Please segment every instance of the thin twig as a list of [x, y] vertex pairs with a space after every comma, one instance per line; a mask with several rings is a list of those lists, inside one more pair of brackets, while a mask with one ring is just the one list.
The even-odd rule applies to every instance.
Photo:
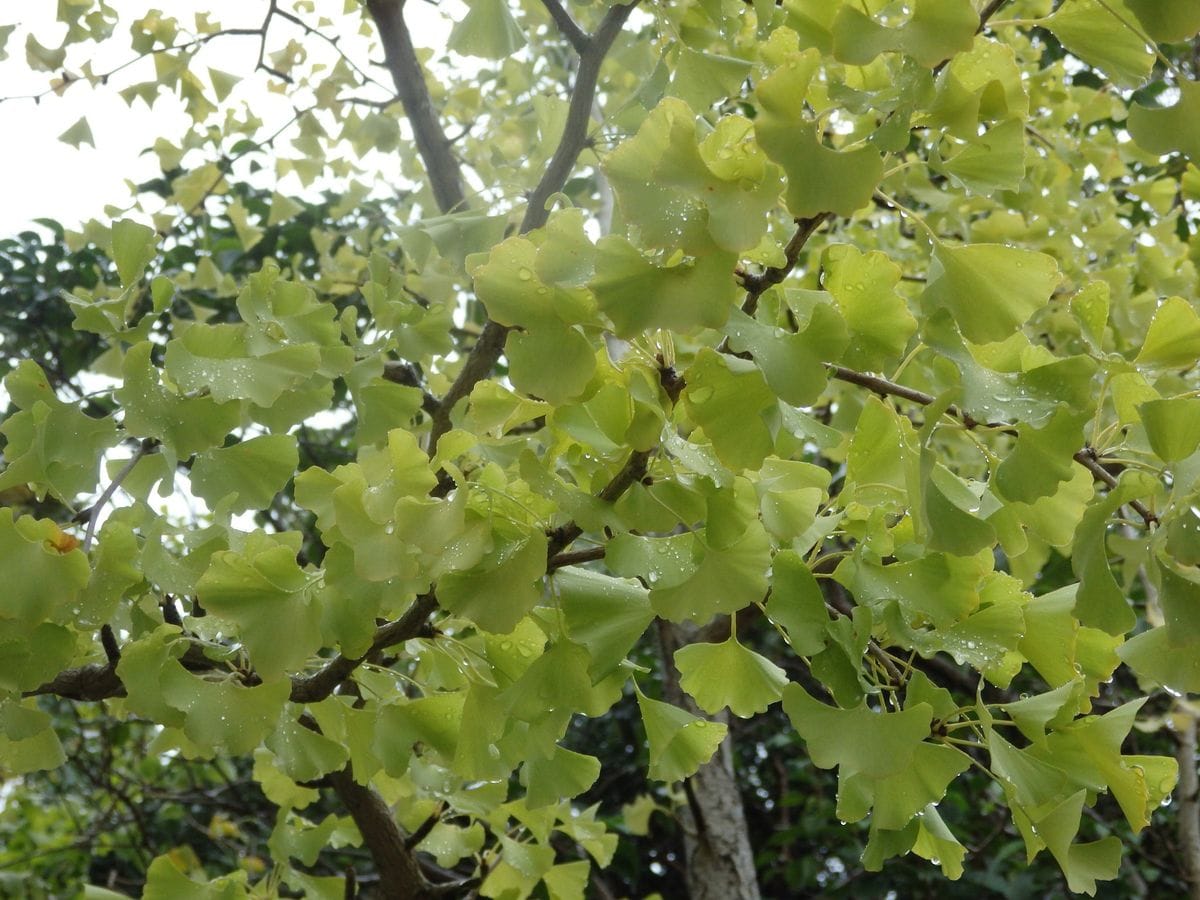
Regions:
[[138, 449], [115, 476], [99, 497], [91, 509], [81, 549], [86, 553], [90, 551], [101, 514], [106, 505], [110, 501], [125, 479], [142, 458], [155, 450], [158, 446], [157, 441], [147, 439], [142, 441]]
[[604, 558], [606, 554], [606, 549], [603, 545], [579, 550], [560, 553], [548, 559], [548, 571], [553, 571], [563, 567], [570, 566], [585, 562], [596, 561]]
[[[832, 378], [868, 388], [878, 394], [898, 397], [926, 406], [932, 404], [935, 398], [927, 393], [900, 385], [883, 378], [855, 371], [841, 366], [828, 365]], [[1110, 489], [1117, 485], [1117, 478], [1103, 466], [1093, 447], [1085, 446], [1073, 454], [1074, 460], [1087, 469], [1095, 479], [1103, 483]], [[1141, 517], [1147, 528], [1157, 524], [1158, 517], [1139, 500], [1131, 500], [1128, 505]], [[972, 429], [983, 424], [965, 412], [952, 406], [947, 408], [946, 412], [962, 421], [965, 426]], [[1002, 433], [1014, 436], [1019, 434], [1014, 426], [990, 426]]]

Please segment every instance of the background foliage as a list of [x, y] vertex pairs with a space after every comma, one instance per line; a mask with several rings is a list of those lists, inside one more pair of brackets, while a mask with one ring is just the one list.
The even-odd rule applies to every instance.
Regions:
[[[54, 92], [116, 89], [131, 103], [175, 97], [195, 122], [186, 134], [147, 136], [164, 174], [137, 189], [132, 207], [70, 231], [53, 222], [0, 243], [0, 336], [8, 369], [0, 516], [0, 750], [3, 877], [37, 895], [144, 891], [144, 896], [787, 896], [813, 894], [1198, 895], [1200, 866], [1193, 707], [1200, 634], [1196, 260], [1200, 15], [1192, 3], [1119, 0], [589, 4], [475, 2], [456, 12], [447, 49], [414, 51], [403, 2], [266, 4], [255, 28], [171, 10], [122, 19], [102, 2], [60, 3], [61, 42], [0, 27]], [[260, 81], [290, 102], [292, 114], [265, 124], [246, 85]], [[89, 48], [127, 40], [132, 64], [95, 72]], [[249, 50], [244, 73], [215, 65], [236, 43]], [[85, 119], [62, 138], [89, 141]]]

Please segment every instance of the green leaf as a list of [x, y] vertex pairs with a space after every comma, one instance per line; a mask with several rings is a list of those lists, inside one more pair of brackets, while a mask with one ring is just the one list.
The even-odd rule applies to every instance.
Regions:
[[[903, 299], [894, 291], [901, 278], [901, 268], [878, 251], [865, 254], [848, 244], [834, 244], [825, 250], [823, 260], [826, 270], [825, 287], [837, 302], [849, 334], [849, 344], [841, 358], [846, 366], [870, 370], [880, 369], [902, 356], [917, 324]], [[822, 357], [826, 362], [840, 358], [836, 342]]]
[[27, 707], [15, 701], [2, 701], [0, 705], [0, 769], [9, 777], [57, 768], [66, 761], [66, 755], [52, 724], [50, 715], [40, 710]]
[[634, 137], [621, 143], [605, 160], [605, 170], [613, 184], [624, 216], [637, 228], [641, 242], [654, 247], [700, 255], [713, 244], [725, 251], [744, 251], [757, 245], [765, 233], [769, 213], [778, 203], [782, 182], [779, 168], [770, 162], [754, 140], [754, 124], [741, 116], [725, 116], [702, 139], [693, 110], [678, 100], [669, 98], [662, 101], [645, 120]]
[[776, 554], [772, 561], [771, 592], [765, 608], [767, 617], [786, 631], [790, 645], [797, 654], [810, 656], [820, 651], [826, 644], [826, 628], [830, 620], [821, 590], [816, 580], [799, 555], [787, 549]]
[[527, 787], [526, 802], [530, 809], [538, 809], [577, 796], [590, 788], [599, 776], [601, 767], [599, 760], [594, 757], [574, 752], [556, 745], [553, 753], [544, 759], [529, 759], [522, 768], [521, 781]]
[[720, 644], [694, 643], [678, 649], [674, 655], [675, 666], [680, 671], [680, 686], [695, 699], [700, 708], [715, 715], [727, 706], [734, 715], [745, 718], [764, 711], [781, 696], [781, 689], [788, 682], [784, 670], [759, 654], [743, 646], [732, 635]]
[[657, 328], [687, 333], [700, 328], [721, 328], [724, 324], [739, 297], [732, 273], [737, 258], [734, 254], [712, 248], [672, 265], [659, 265], [648, 259], [625, 238], [609, 234], [597, 244], [596, 271], [590, 285], [600, 309], [612, 320], [614, 334], [627, 339]]
[[986, 195], [998, 190], [1019, 190], [1025, 178], [1025, 123], [1017, 118], [994, 126], [978, 137], [970, 138], [963, 149], [942, 161], [940, 169], [958, 180], [972, 193]]
[[1177, 151], [1184, 153], [1194, 164], [1200, 164], [1200, 127], [1197, 123], [1197, 118], [1200, 114], [1200, 83], [1181, 80], [1178, 85], [1181, 94], [1178, 104], [1164, 108], [1150, 108], [1136, 103], [1131, 106], [1128, 119], [1128, 128], [1135, 141], [1145, 150], [1161, 155]]
[[1200, 318], [1187, 300], [1181, 297], [1173, 296], [1162, 302], [1155, 312], [1141, 349], [1134, 362], [1139, 365], [1153, 367], [1176, 368], [1190, 366], [1200, 354]]
[[933, 259], [923, 301], [932, 307], [948, 309], [966, 339], [977, 342], [999, 341], [1009, 337], [1047, 302], [1062, 278], [1054, 258], [1041, 253], [995, 244], [971, 244], [953, 248], [936, 240], [933, 249]]
[[157, 236], [152, 228], [129, 219], [122, 219], [113, 223], [111, 234], [111, 252], [123, 286], [132, 285], [140, 279], [145, 268], [157, 255]]
[[269, 508], [276, 495], [293, 475], [298, 464], [298, 454], [295, 436], [289, 435], [267, 435], [249, 439], [229, 447], [208, 450], [196, 456], [191, 473], [192, 489], [212, 507], [234, 495], [227, 507], [234, 512]]
[[241, 871], [211, 880], [196, 881], [177, 868], [169, 855], [163, 855], [153, 860], [148, 868], [145, 890], [143, 894], [144, 900], [247, 900], [251, 896], [245, 887], [247, 872]]
[[1042, 22], [1068, 50], [1088, 64], [1099, 69], [1120, 86], [1132, 87], [1144, 82], [1151, 72], [1155, 55], [1132, 26], [1136, 19], [1123, 0], [1073, 0], [1064, 4]]
[[777, 402], [758, 368], [744, 360], [728, 357], [706, 348], [700, 352], [686, 374], [687, 384], [681, 397], [692, 419], [702, 427], [721, 461], [734, 471], [757, 470], [775, 446], [764, 416]]
[[1040, 428], [1032, 428], [1023, 423], [1017, 426], [1018, 437], [1014, 447], [997, 468], [994, 481], [998, 492], [1009, 500], [1030, 503], [1056, 494], [1060, 484], [1073, 478], [1075, 462], [1072, 456], [1084, 443], [1083, 427], [1091, 417], [1090, 411], [1080, 412], [1061, 405], [1048, 424]]
[[117, 435], [112, 418], [93, 419], [72, 404], [59, 400], [51, 388], [43, 370], [34, 362], [24, 359], [5, 377], [4, 386], [20, 411], [8, 417], [0, 427], [8, 442], [4, 449], [6, 467], [0, 474], [0, 491], [18, 485], [31, 484], [38, 496], [43, 497], [48, 492], [71, 508], [77, 495], [97, 489], [100, 456], [117, 442]]
[[497, 60], [507, 58], [526, 44], [524, 33], [513, 18], [504, 0], [472, 0], [465, 15], [452, 29], [447, 46], [452, 50], [463, 55]]
[[265, 680], [273, 680], [288, 672], [302, 669], [309, 658], [321, 645], [320, 612], [312, 597], [315, 585], [313, 576], [303, 572], [296, 563], [294, 550], [275, 543], [264, 535], [252, 535], [242, 552], [220, 551], [213, 554], [208, 568], [196, 584], [197, 595], [206, 610], [235, 624], [256, 668]]
[[260, 407], [271, 408], [286, 391], [294, 390], [309, 380], [321, 362], [320, 351], [314, 343], [290, 345], [261, 354], [254, 354], [249, 350], [245, 325], [217, 325], [195, 324], [167, 345], [165, 359], [167, 373], [182, 391], [208, 391], [217, 403], [247, 398]]
[[512, 334], [506, 344], [505, 351], [510, 363], [510, 378], [517, 389], [557, 405], [577, 397], [584, 392], [596, 369], [596, 361], [591, 343], [576, 329], [563, 326], [544, 326]]
[[470, 619], [487, 631], [499, 634], [508, 634], [541, 598], [540, 580], [546, 571], [546, 537], [540, 530], [506, 529], [494, 534], [495, 547], [475, 567], [462, 572], [452, 572], [442, 576], [438, 583], [438, 598], [442, 606], [454, 613]]
[[123, 385], [114, 392], [124, 411], [123, 427], [134, 436], [161, 440], [177, 458], [188, 459], [197, 451], [222, 444], [228, 433], [240, 423], [240, 404], [233, 402], [220, 404], [208, 396], [186, 397], [171, 392], [160, 384], [161, 373], [151, 362], [152, 344], [143, 340], [129, 349], [122, 364]]
[[839, 777], [843, 780], [859, 775], [876, 780], [897, 774], [910, 766], [917, 748], [928, 734], [933, 711], [926, 704], [919, 704], [901, 712], [878, 713], [863, 705], [847, 710], [827, 706], [813, 699], [800, 685], [792, 683], [783, 688], [783, 707], [793, 726], [804, 740], [814, 764], [825, 769], [839, 767]]
[[14, 520], [12, 508], [0, 508], [0, 575], [4, 577], [5, 590], [0, 593], [0, 619], [14, 620], [32, 628], [46, 621], [70, 622], [73, 618], [73, 607], [81, 591], [89, 582], [90, 570], [87, 558], [77, 547], [78, 541], [61, 531], [58, 525], [49, 520], [23, 516]]
[[961, 556], [969, 556], [996, 544], [996, 535], [992, 526], [977, 515], [980, 504], [979, 498], [966, 484], [943, 465], [937, 464], [932, 467], [925, 481], [923, 513], [927, 517], [930, 529], [929, 548]]
[[572, 640], [585, 646], [591, 657], [589, 672], [594, 680], [599, 680], [615, 670], [644, 632], [654, 617], [648, 598], [648, 591], [634, 581], [616, 578], [576, 567], [566, 567], [556, 571], [551, 579], [552, 592], [563, 612], [567, 631]]
[[1138, 411], [1150, 442], [1151, 447], [1159, 458], [1166, 462], [1177, 462], [1191, 455], [1200, 447], [1200, 399], [1195, 398], [1148, 401], [1140, 405]]
[[756, 125], [759, 143], [770, 158], [782, 166], [787, 176], [786, 202], [788, 210], [794, 217], [811, 217], [830, 212], [843, 216], [851, 216], [869, 202], [883, 174], [883, 162], [878, 152], [869, 145], [852, 150], [839, 151], [823, 145], [811, 124], [798, 124], [771, 116], [764, 116]]
[[1137, 621], [1136, 616], [1110, 569], [1106, 545], [1107, 527], [1114, 512], [1122, 505], [1143, 491], [1144, 487], [1137, 479], [1123, 477], [1117, 486], [1109, 491], [1108, 495], [1093, 502], [1084, 514], [1076, 533], [1072, 548], [1072, 567], [1080, 582], [1074, 612], [1080, 623], [1098, 628], [1114, 636], [1121, 635], [1133, 628]]
[[841, 317], [827, 304], [814, 305], [808, 325], [804, 330], [793, 333], [761, 323], [739, 310], [734, 310], [726, 327], [730, 348], [737, 352], [750, 352], [761, 369], [768, 386], [784, 401], [798, 407], [808, 406], [816, 401], [829, 382], [825, 361], [838, 358], [847, 342], [846, 327]]
[[95, 147], [95, 140], [86, 117], [81, 117], [71, 126], [57, 137], [59, 141], [78, 149], [84, 144]]
[[669, 782], [678, 781], [691, 776], [713, 756], [727, 732], [727, 726], [691, 714], [673, 705], [648, 698], [639, 691], [637, 699], [649, 744], [649, 775], [652, 779]]
[[979, 26], [979, 18], [969, 0], [917, 0], [909, 22], [897, 28], [882, 27], [855, 6], [848, 4], [841, 6], [833, 23], [833, 54], [840, 61], [855, 65], [866, 65], [882, 52], [900, 51], [914, 58], [923, 66], [932, 67], [948, 59], [958, 52], [970, 49], [974, 35]]
[[1133, 12], [1148, 35], [1155, 40], [1170, 42], [1191, 39], [1200, 29], [1200, 8], [1188, 3], [1164, 3], [1159, 0], [1124, 0], [1126, 6]]

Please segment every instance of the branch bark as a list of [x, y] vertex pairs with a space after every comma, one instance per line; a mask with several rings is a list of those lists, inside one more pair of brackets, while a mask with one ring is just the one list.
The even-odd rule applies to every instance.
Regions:
[[387, 66], [391, 74], [400, 100], [414, 132], [418, 152], [426, 168], [431, 188], [440, 211], [446, 213], [466, 208], [461, 169], [435, 111], [424, 78], [424, 72], [418, 60], [403, 14], [404, 0], [368, 0], [367, 7], [378, 28]]

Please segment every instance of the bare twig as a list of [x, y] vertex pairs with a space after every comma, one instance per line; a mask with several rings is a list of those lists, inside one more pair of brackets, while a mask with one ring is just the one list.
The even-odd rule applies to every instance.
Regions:
[[599, 560], [605, 558], [606, 548], [602, 546], [598, 546], [579, 550], [559, 553], [548, 560], [548, 571], [553, 571], [563, 567], [575, 565], [580, 563]]
[[[646, 474], [651, 451], [634, 451], [623, 466], [598, 495], [599, 500], [613, 504], [633, 483], [642, 479]], [[575, 522], [571, 521], [551, 532], [548, 537], [548, 557], [551, 561], [583, 533], [583, 529]]]
[[84, 538], [81, 547], [84, 553], [89, 552], [93, 543], [96, 529], [103, 510], [124, 481], [142, 458], [155, 450], [158, 446], [157, 441], [146, 439], [141, 444], [137, 450], [126, 463], [117, 473], [101, 494], [91, 509], [88, 519]]
[[820, 226], [831, 217], [831, 213], [821, 213], [812, 217], [797, 219], [798, 228], [785, 247], [785, 265], [778, 267], [770, 267], [759, 274], [745, 274], [741, 276], [742, 285], [747, 289], [747, 294], [742, 306], [742, 311], [752, 316], [757, 308], [759, 299], [766, 290], [783, 281], [796, 265], [801, 251], [807, 242]]

